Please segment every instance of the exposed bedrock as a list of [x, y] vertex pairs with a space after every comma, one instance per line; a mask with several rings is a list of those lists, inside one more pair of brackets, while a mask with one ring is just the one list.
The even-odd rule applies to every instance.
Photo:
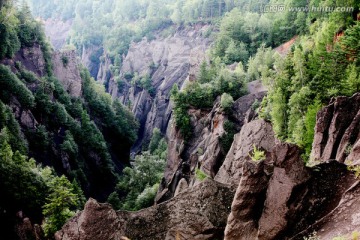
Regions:
[[329, 159], [335, 159], [341, 162], [347, 161], [348, 164], [360, 164], [360, 127], [359, 129], [360, 121], [360, 93], [356, 93], [351, 97], [339, 97], [331, 100], [330, 104], [318, 112], [315, 130], [315, 135], [311, 157], [312, 161], [325, 161]]
[[92, 199], [88, 201], [83, 211], [79, 213], [66, 224], [61, 231], [57, 232], [56, 236], [56, 240], [78, 240], [121, 239], [125, 236], [134, 240], [194, 239], [222, 239], [226, 223], [226, 219], [230, 211], [230, 207], [234, 194], [233, 189], [226, 185], [221, 184], [209, 179], [208, 179], [191, 189], [188, 189], [169, 201], [163, 203], [137, 212], [114, 211], [109, 204], [101, 204]]

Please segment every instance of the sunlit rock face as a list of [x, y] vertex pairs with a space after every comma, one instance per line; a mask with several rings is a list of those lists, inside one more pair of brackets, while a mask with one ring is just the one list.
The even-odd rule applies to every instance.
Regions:
[[[211, 40], [204, 36], [206, 31], [210, 26], [199, 24], [192, 27], [188, 27], [184, 29], [175, 29], [175, 33], [167, 37], [158, 36], [153, 40], [149, 41], [145, 38], [140, 42], [132, 44], [126, 56], [123, 56], [122, 65], [120, 72], [120, 79], [111, 79], [108, 85], [109, 91], [114, 98], [119, 98], [122, 103], [130, 107], [132, 111], [141, 124], [138, 140], [133, 147], [133, 151], [139, 151], [142, 145], [148, 143], [154, 128], [159, 128], [164, 135], [168, 126], [172, 111], [172, 106], [170, 100], [170, 90], [175, 83], [181, 88], [185, 81], [194, 80], [200, 65], [206, 57], [206, 52], [210, 45]], [[140, 78], [147, 76], [151, 79], [152, 90], [145, 89], [133, 83], [136, 75]], [[108, 64], [104, 60], [99, 69], [106, 69], [101, 66]], [[101, 73], [102, 77], [107, 74]], [[121, 80], [121, 84], [117, 83]]]
[[111, 239], [124, 239], [125, 236], [131, 239], [153, 240], [176, 239], [222, 239], [226, 223], [226, 219], [230, 211], [230, 207], [234, 194], [233, 189], [226, 185], [218, 183], [210, 179], [207, 179], [193, 188], [189, 188], [171, 200], [161, 204], [135, 212], [120, 211], [116, 212], [107, 204], [100, 204], [91, 198], [87, 203], [85, 209], [69, 221], [55, 236], [56, 240], [73, 240], [77, 239], [88, 240]]

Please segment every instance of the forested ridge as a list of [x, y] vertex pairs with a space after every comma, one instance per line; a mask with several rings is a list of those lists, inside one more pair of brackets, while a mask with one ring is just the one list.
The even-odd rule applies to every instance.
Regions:
[[[107, 93], [105, 86], [100, 85], [91, 77], [88, 69], [81, 68], [82, 93], [80, 97], [70, 96], [53, 73], [51, 56], [52, 50], [44, 34], [41, 23], [33, 18], [71, 20], [72, 26], [66, 49], [74, 50], [80, 55], [85, 47], [96, 46], [101, 49], [91, 56], [91, 61], [98, 64], [108, 56], [111, 62], [111, 78], [131, 81], [154, 96], [155, 92], [150, 76], [139, 76], [135, 73], [120, 73], [122, 61], [132, 42], [172, 36], [176, 31], [198, 24], [210, 25], [209, 31], [203, 35], [213, 40], [208, 59], [202, 63], [195, 81], [189, 81], [182, 90], [174, 83], [171, 92], [175, 125], [187, 145], [194, 132], [189, 109], [211, 109], [218, 97], [222, 111], [230, 117], [224, 124], [225, 134], [221, 138], [221, 147], [225, 154], [230, 149], [236, 129], [231, 115], [233, 103], [246, 93], [246, 83], [259, 79], [268, 89], [267, 95], [262, 102], [255, 102], [253, 107], [261, 118], [271, 122], [278, 139], [296, 144], [303, 149], [303, 160], [310, 163], [317, 160], [310, 158], [317, 112], [333, 97], [350, 96], [360, 90], [359, 59], [359, 43], [360, 33], [359, 12], [360, 2], [356, 0], [339, 1], [298, 0], [176, 0], [133, 0], [115, 1], [75, 0], [57, 1], [28, 0], [23, 2], [1, 1], [0, 26], [0, 188], [3, 197], [0, 201], [0, 222], [9, 238], [15, 238], [13, 227], [16, 223], [16, 213], [21, 211], [35, 223], [42, 224], [45, 234], [50, 238], [77, 210], [81, 210], [88, 196], [111, 203], [115, 209], [138, 210], [152, 205], [162, 178], [167, 158], [167, 144], [159, 129], [155, 129], [149, 146], [144, 146], [143, 152], [130, 161], [130, 148], [137, 138], [138, 124], [129, 109]], [[20, 61], [10, 62], [20, 49], [40, 47], [43, 54], [46, 72], [42, 77], [31, 71]], [[264, 5], [284, 4], [286, 8], [308, 6], [321, 7], [330, 6], [353, 6], [353, 12], [332, 12], [298, 11], [262, 12]], [[32, 128], [23, 123], [16, 111], [30, 112], [36, 121], [36, 126]], [[295, 42], [286, 55], [282, 55], [273, 49], [295, 37]], [[198, 178], [206, 178], [201, 171], [197, 170]], [[64, 57], [62, 64], [72, 64]]]
[[[103, 88], [92, 79], [86, 69], [81, 69], [81, 78], [83, 90], [81, 97], [71, 96], [52, 73], [52, 50], [44, 34], [41, 24], [32, 17], [30, 10], [25, 3], [15, 6], [11, 0], [1, 4], [0, 23], [1, 54], [0, 77], [0, 95], [1, 163], [0, 186], [3, 197], [0, 201], [0, 218], [4, 236], [10, 239], [16, 239], [14, 229], [16, 222], [16, 214], [19, 210], [34, 223], [42, 224], [45, 234], [51, 237], [76, 210], [82, 209], [86, 196], [105, 200], [114, 189], [122, 170], [129, 161], [130, 147], [136, 139], [137, 123], [131, 113], [117, 101], [113, 101]], [[27, 60], [12, 62], [12, 58], [19, 55], [18, 51], [26, 49], [35, 54], [37, 48], [41, 49], [45, 70], [44, 76], [39, 75], [26, 68]], [[62, 64], [74, 64], [64, 58]], [[35, 125], [27, 123], [31, 120]]]

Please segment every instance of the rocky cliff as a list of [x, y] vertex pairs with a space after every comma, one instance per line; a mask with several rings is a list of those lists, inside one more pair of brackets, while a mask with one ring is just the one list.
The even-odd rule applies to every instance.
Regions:
[[218, 183], [209, 178], [192, 189], [188, 189], [168, 202], [135, 212], [127, 212], [121, 211], [115, 212], [108, 204], [99, 204], [94, 200], [90, 199], [87, 203], [84, 210], [78, 214], [63, 227], [63, 229], [56, 234], [56, 240], [71, 240], [76, 239], [87, 240], [110, 239], [121, 239], [126, 236], [131, 239], [148, 240], [179, 239], [221, 239], [222, 237], [234, 192], [229, 186]]
[[72, 28], [72, 20], [68, 20], [64, 21], [60, 19], [56, 19], [48, 18], [50, 19], [43, 20], [44, 28], [46, 34], [49, 38], [53, 47], [57, 50], [58, 50], [62, 49], [69, 37], [71, 28]]
[[311, 160], [316, 162], [319, 161], [321, 162], [330, 159], [335, 159], [341, 162], [347, 161], [350, 164], [360, 164], [360, 133], [359, 129], [360, 119], [360, 94], [357, 93], [350, 98], [346, 97], [340, 97], [332, 99], [329, 105], [322, 109], [317, 115], [317, 122], [315, 130], [315, 136], [311, 156]]
[[[132, 213], [126, 212], [115, 212], [108, 206], [89, 201], [86, 209], [65, 225], [62, 231], [57, 233], [57, 239], [100, 239], [112, 237], [118, 240], [122, 236], [138, 239], [218, 239], [223, 236], [216, 230], [223, 231], [223, 216], [227, 215], [227, 224], [224, 233], [224, 240], [255, 239], [269, 240], [276, 239], [302, 239], [315, 231], [320, 239], [331, 239], [335, 237], [348, 235], [360, 227], [359, 213], [359, 182], [357, 178], [358, 171], [353, 167], [349, 168], [340, 161], [326, 159], [312, 167], [307, 167], [301, 157], [302, 152], [297, 146], [277, 141], [272, 132], [271, 125], [265, 121], [243, 118], [240, 132], [235, 137], [232, 145], [219, 170], [214, 174], [207, 168], [204, 159], [208, 159], [210, 163], [216, 154], [217, 145], [207, 142], [208, 149], [196, 152], [181, 142], [174, 131], [173, 142], [170, 140], [169, 159], [176, 159], [168, 164], [168, 174], [164, 177], [170, 179], [170, 183], [160, 196], [166, 200], [166, 192], [174, 191], [171, 199], [147, 209]], [[319, 133], [334, 132], [330, 126], [336, 126], [339, 131], [347, 132], [356, 120], [358, 93], [350, 98], [340, 97], [331, 101], [330, 105], [318, 112], [315, 139], [319, 138]], [[194, 121], [199, 123], [195, 127], [195, 137], [192, 141], [195, 147], [203, 146], [204, 138], [215, 139], [223, 133], [222, 122], [230, 117], [222, 114], [216, 104], [211, 111], [190, 110]], [[192, 176], [195, 166], [204, 170], [211, 178], [215, 176], [215, 181], [209, 179], [203, 182]], [[256, 161], [251, 157], [254, 152], [254, 145], [264, 153], [264, 160]], [[313, 152], [320, 148], [319, 142], [326, 146], [331, 141], [323, 142], [316, 140], [313, 146]], [[328, 125], [323, 125], [324, 116], [328, 116]], [[211, 215], [214, 213], [219, 222], [215, 223]], [[228, 198], [232, 199], [231, 212], [228, 203]], [[251, 94], [241, 98], [243, 103]], [[212, 155], [204, 155], [208, 150]], [[219, 200], [224, 203], [219, 207]], [[234, 195], [234, 187], [238, 188]], [[209, 122], [205, 124], [207, 118]]]
[[[260, 129], [261, 124], [247, 127], [243, 127], [243, 125], [256, 119], [257, 115], [252, 106], [255, 101], [260, 101], [266, 93], [262, 87], [257, 88], [249, 88], [249, 94], [238, 99], [233, 103], [231, 114], [224, 113], [220, 106], [219, 99], [215, 101], [213, 109], [190, 109], [188, 113], [190, 114], [193, 131], [193, 135], [190, 140], [185, 142], [174, 125], [169, 129], [168, 136], [168, 158], [163, 180], [156, 201], [161, 202], [170, 198], [173, 196], [181, 179], [185, 179], [187, 183], [190, 187], [197, 183], [196, 174], [196, 169], [200, 170], [210, 177], [220, 182], [231, 184], [229, 181], [219, 181], [219, 178], [226, 178], [223, 172], [224, 164], [223, 163], [227, 152], [226, 152], [223, 139], [226, 137], [232, 137], [233, 132], [226, 132], [225, 125], [232, 124], [233, 129], [229, 129], [236, 132], [241, 129], [253, 131], [259, 131], [263, 134], [269, 134], [264, 130]], [[242, 144], [247, 141], [249, 146], [244, 151], [243, 155], [247, 155], [253, 145], [252, 138], [245, 140]], [[274, 136], [270, 127], [270, 134], [262, 141], [269, 145], [269, 142], [274, 141]], [[258, 85], [256, 82], [249, 85], [251, 86]], [[251, 136], [252, 132], [246, 134]], [[240, 164], [236, 170], [241, 168]], [[271, 125], [268, 123], [264, 123], [265, 125]]]
[[[155, 39], [150, 41], [146, 39], [131, 45], [127, 55], [123, 57], [120, 73], [120, 79], [111, 78], [109, 84], [109, 91], [114, 98], [118, 98], [126, 105], [131, 107], [132, 111], [141, 124], [138, 140], [133, 147], [133, 151], [141, 150], [142, 143], [148, 143], [151, 137], [154, 128], [160, 129], [163, 135], [165, 134], [171, 117], [172, 107], [170, 103], [170, 93], [171, 87], [176, 83], [180, 88], [186, 80], [193, 80], [200, 64], [205, 58], [205, 52], [209, 48], [211, 41], [204, 36], [206, 31], [211, 26], [203, 25], [197, 25], [184, 29], [177, 29], [173, 35], [164, 38], [159, 36]], [[107, 73], [104, 70], [107, 64], [106, 58], [101, 65], [98, 77], [101, 81], [105, 81]], [[151, 85], [145, 87], [135, 82], [142, 78], [150, 78]]]
[[77, 58], [76, 51], [64, 51], [62, 52], [54, 52], [52, 56], [53, 69], [54, 75], [58, 78], [65, 89], [71, 96], [76, 97], [80, 97], [82, 92], [82, 82], [79, 69], [80, 69], [79, 65], [80, 63]]

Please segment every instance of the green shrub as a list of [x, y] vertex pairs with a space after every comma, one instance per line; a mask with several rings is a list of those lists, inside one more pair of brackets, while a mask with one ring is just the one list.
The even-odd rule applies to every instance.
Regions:
[[265, 152], [257, 148], [256, 145], [253, 145], [253, 150], [251, 154], [250, 155], [251, 159], [254, 161], [260, 161], [265, 160]]
[[62, 63], [65, 68], [67, 67], [69, 62], [69, 58], [67, 56], [63, 55], [62, 55], [61, 59]]
[[232, 143], [233, 143], [234, 135], [236, 134], [236, 130], [235, 125], [234, 123], [228, 120], [226, 120], [223, 125], [225, 132], [220, 138], [220, 143], [222, 148], [222, 152], [225, 154], [227, 154], [227, 153], [231, 147]]
[[32, 93], [21, 80], [19, 80], [17, 76], [11, 72], [10, 68], [0, 64], [0, 99], [6, 102], [10, 101], [10, 96], [13, 96], [17, 98], [23, 107], [28, 108], [30, 108], [34, 107], [35, 103], [35, 99]]
[[231, 95], [227, 94], [228, 93], [223, 93], [221, 96], [221, 98], [220, 105], [223, 110], [227, 113], [230, 113], [232, 106], [234, 102], [234, 101]]
[[196, 167], [195, 174], [197, 180], [202, 181], [206, 179], [208, 177], [201, 169], [197, 168]]

